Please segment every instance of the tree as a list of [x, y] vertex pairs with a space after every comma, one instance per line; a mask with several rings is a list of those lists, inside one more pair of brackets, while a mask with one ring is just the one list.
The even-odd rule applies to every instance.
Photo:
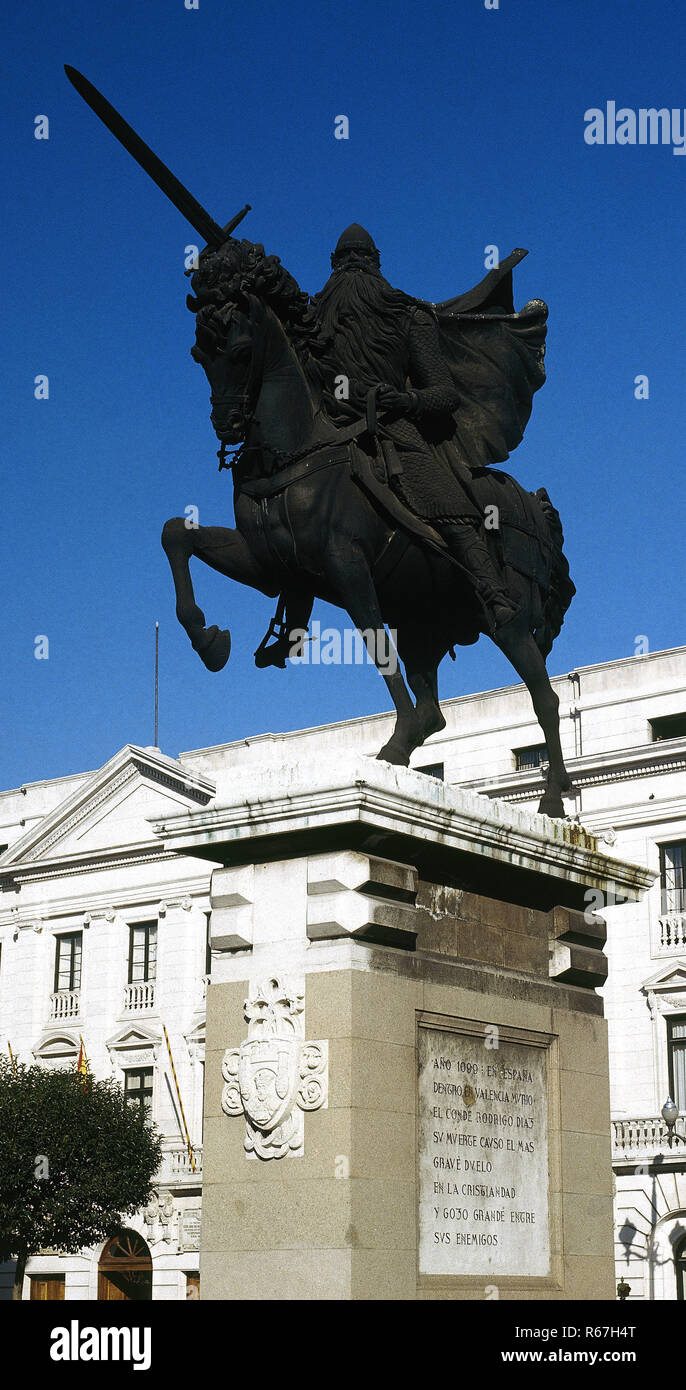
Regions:
[[129, 1217], [148, 1202], [162, 1155], [161, 1141], [142, 1113], [126, 1102], [122, 1089], [114, 1080], [96, 1081], [71, 1070], [48, 1071], [37, 1065], [28, 1067], [0, 1057], [0, 1260], [16, 1259], [14, 1298], [20, 1298], [27, 1259], [42, 1249], [55, 1248], [71, 1254], [113, 1236]]

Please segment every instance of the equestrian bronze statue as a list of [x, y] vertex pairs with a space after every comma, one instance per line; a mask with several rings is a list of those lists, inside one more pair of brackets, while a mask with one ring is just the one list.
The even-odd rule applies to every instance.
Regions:
[[[562, 796], [572, 788], [560, 747], [558, 703], [544, 664], [575, 592], [569, 574], [559, 516], [543, 488], [532, 495], [497, 467], [522, 440], [535, 393], [543, 383], [547, 306], [539, 299], [514, 310], [512, 274], [526, 251], [516, 250], [468, 293], [436, 305], [395, 290], [381, 275], [379, 252], [370, 235], [356, 223], [343, 232], [332, 255], [332, 274], [321, 292], [309, 298], [275, 256], [258, 244], [231, 235], [247, 208], [223, 228], [210, 217], [87, 80], [68, 68], [74, 86], [208, 243], [198, 258], [187, 302], [197, 321], [192, 356], [206, 371], [211, 393], [211, 420], [220, 443], [220, 467], [232, 470], [235, 527], [189, 526], [187, 517], [167, 521], [161, 538], [174, 578], [177, 617], [208, 670], [219, 671], [230, 657], [230, 632], [210, 625], [195, 600], [188, 562], [194, 556], [228, 577], [278, 599], [277, 615], [255, 653], [256, 665], [282, 667], [299, 646], [316, 597], [347, 611], [385, 679], [397, 716], [393, 733], [377, 757], [402, 766], [426, 739], [445, 725], [438, 698], [437, 671], [445, 655], [487, 633], [508, 658], [529, 690], [548, 750], [547, 785], [538, 809], [552, 816], [564, 816]], [[399, 661], [387, 661], [389, 629]]]

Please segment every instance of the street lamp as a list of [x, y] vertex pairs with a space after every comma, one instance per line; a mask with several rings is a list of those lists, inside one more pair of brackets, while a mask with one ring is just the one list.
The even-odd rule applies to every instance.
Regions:
[[679, 1113], [678, 1109], [672, 1098], [668, 1097], [661, 1111], [662, 1118], [667, 1126], [668, 1132], [668, 1144], [671, 1149], [674, 1142], [686, 1142], [684, 1136], [677, 1132], [675, 1128]]

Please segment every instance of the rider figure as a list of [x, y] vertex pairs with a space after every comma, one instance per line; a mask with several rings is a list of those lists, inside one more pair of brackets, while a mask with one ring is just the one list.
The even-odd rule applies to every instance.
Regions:
[[[454, 414], [461, 401], [440, 346], [437, 321], [429, 310], [392, 286], [381, 276], [379, 252], [369, 234], [355, 223], [342, 234], [331, 257], [332, 274], [324, 288], [312, 299], [310, 317], [315, 330], [308, 344], [322, 383], [322, 403], [330, 419], [342, 428], [362, 416], [369, 391], [374, 387], [381, 413], [377, 431], [388, 483], [407, 507], [441, 534], [451, 553], [468, 573], [491, 635], [515, 616], [519, 608], [507, 595], [484, 540], [482, 513], [436, 445], [455, 434]], [[258, 665], [283, 665], [291, 644], [284, 633], [272, 646], [259, 649]], [[291, 627], [291, 604], [289, 600], [286, 633]]]

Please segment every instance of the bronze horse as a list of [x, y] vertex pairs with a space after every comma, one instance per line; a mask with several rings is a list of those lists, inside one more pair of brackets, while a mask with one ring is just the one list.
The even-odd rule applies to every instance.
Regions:
[[[354, 430], [337, 430], [321, 408], [316, 389], [281, 322], [264, 298], [245, 286], [214, 312], [222, 333], [209, 344], [200, 337], [192, 355], [203, 365], [210, 383], [213, 425], [223, 448], [243, 442], [233, 469], [236, 528], [189, 526], [187, 518], [173, 518], [164, 525], [162, 543], [173, 571], [177, 616], [208, 670], [219, 671], [230, 654], [230, 632], [205, 625], [205, 616], [196, 603], [189, 568], [192, 555], [228, 577], [271, 596], [286, 594], [286, 630], [292, 630], [317, 596], [346, 610], [375, 657], [374, 635], [386, 625], [396, 634], [397, 653], [406, 671], [381, 669], [397, 713], [393, 734], [377, 756], [393, 764], [407, 765], [413, 750], [446, 725], [438, 701], [437, 670], [442, 659], [455, 645], [476, 642], [483, 621], [468, 577], [442, 548], [399, 519], [374, 471], [369, 425], [363, 419]], [[519, 606], [518, 615], [492, 636], [529, 689], [550, 759], [546, 787], [538, 809], [554, 818], [564, 816], [562, 794], [572, 789], [560, 746], [558, 703], [544, 664], [574, 590], [562, 549], [563, 538], [559, 518], [543, 489], [531, 495], [500, 470], [484, 469], [474, 479], [474, 491], [485, 506], [498, 494], [504, 516], [525, 515], [546, 559], [544, 574], [533, 577], [513, 552], [515, 530], [503, 526], [498, 559], [505, 565], [508, 590]]]
[[[454, 645], [474, 642], [485, 625], [469, 575], [445, 549], [439, 536], [401, 505], [374, 464], [373, 400], [365, 420], [338, 429], [326, 414], [303, 344], [305, 298], [277, 260], [255, 247], [252, 263], [230, 236], [249, 208], [248, 204], [224, 227], [213, 219], [96, 88], [73, 67], [64, 71], [79, 94], [208, 244], [198, 267], [205, 303], [188, 303], [198, 315], [198, 334], [193, 356], [204, 365], [212, 389], [212, 419], [225, 456], [226, 444], [244, 442], [234, 467], [236, 528], [191, 526], [185, 517], [166, 522], [162, 539], [174, 576], [177, 615], [208, 670], [221, 670], [231, 652], [229, 632], [209, 627], [194, 597], [188, 562], [193, 554], [218, 571], [271, 596], [286, 595], [286, 632], [307, 619], [316, 595], [346, 609], [375, 658], [381, 645], [374, 640], [386, 623], [396, 634], [397, 652], [406, 669], [382, 671], [398, 714], [393, 734], [377, 757], [403, 765], [430, 734], [445, 726], [437, 694], [437, 666]], [[561, 753], [557, 700], [544, 665], [574, 592], [566, 560], [559, 517], [543, 489], [531, 495], [505, 474], [476, 462], [470, 488], [482, 512], [493, 505], [503, 521], [496, 538], [490, 537], [492, 563], [503, 566], [507, 593], [519, 607], [515, 617], [493, 631], [493, 638], [528, 687], [546, 742], [549, 760], [546, 788], [538, 809], [552, 816], [564, 815], [562, 796], [571, 786]], [[482, 463], [505, 458], [521, 438], [532, 394], [501, 378], [490, 390], [511, 395], [522, 414], [513, 436], [480, 455]], [[487, 279], [456, 307], [488, 309]], [[212, 275], [212, 253], [229, 275], [229, 294]], [[504, 270], [526, 253], [518, 250], [504, 265]]]

